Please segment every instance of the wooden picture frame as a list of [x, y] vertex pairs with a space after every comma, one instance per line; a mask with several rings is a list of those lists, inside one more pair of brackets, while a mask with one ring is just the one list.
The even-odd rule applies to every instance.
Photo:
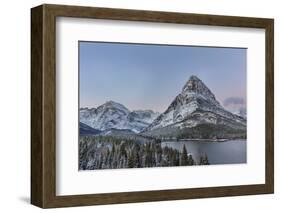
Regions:
[[[241, 17], [177, 13], [134, 10], [70, 6], [45, 4], [31, 9], [31, 203], [39, 207], [45, 208], [77, 206], [124, 203], [172, 200], [196, 198], [200, 198], [245, 195], [274, 193], [274, 30], [274, 19]], [[56, 17], [65, 17], [118, 20], [169, 23], [220, 26], [241, 27], [265, 29], [266, 39], [266, 59], [266, 139], [266, 152], [265, 184], [215, 187], [201, 188], [127, 192], [117, 193], [89, 194], [62, 196], [56, 196]]]

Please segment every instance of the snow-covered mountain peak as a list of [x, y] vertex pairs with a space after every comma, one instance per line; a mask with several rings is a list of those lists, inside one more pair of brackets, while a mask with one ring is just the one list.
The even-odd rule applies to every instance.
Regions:
[[214, 94], [211, 91], [197, 76], [193, 75], [189, 78], [189, 79], [184, 86], [182, 90], [181, 95], [186, 98], [194, 96], [200, 96], [204, 98], [205, 99], [213, 101], [216, 105], [220, 105], [219, 104], [216, 99]]
[[121, 104], [110, 100], [110, 101], [105, 102], [105, 103], [97, 108], [98, 109], [116, 109], [130, 113], [129, 112], [129, 111], [125, 106]]
[[197, 126], [199, 118], [193, 120], [189, 118], [197, 112], [211, 112], [219, 116], [221, 116], [227, 119], [235, 120], [239, 123], [245, 124], [244, 120], [237, 117], [231, 113], [225, 110], [216, 99], [215, 96], [207, 86], [196, 76], [192, 75], [188, 80], [184, 86], [180, 94], [179, 93], [169, 106], [166, 111], [159, 116], [145, 131], [149, 131], [161, 128], [172, 125], [177, 125], [181, 123], [185, 127], [190, 126], [188, 127]]

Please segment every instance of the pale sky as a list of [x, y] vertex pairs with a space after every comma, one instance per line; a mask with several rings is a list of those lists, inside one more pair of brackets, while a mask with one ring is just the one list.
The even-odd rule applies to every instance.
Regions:
[[182, 88], [191, 75], [195, 75], [201, 79], [214, 94], [221, 105], [226, 99], [235, 101], [241, 99], [246, 103], [246, 56], [247, 50], [243, 48], [227, 48], [205, 47], [183, 46], [135, 44], [91, 42], [79, 42], [80, 100], [80, 107], [97, 107], [110, 100], [121, 103], [130, 110], [145, 109], [149, 109], [160, 112], [165, 111], [174, 98], [180, 93]]

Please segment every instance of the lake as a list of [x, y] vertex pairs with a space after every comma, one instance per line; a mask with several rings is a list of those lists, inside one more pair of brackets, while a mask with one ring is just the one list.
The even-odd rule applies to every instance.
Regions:
[[208, 158], [210, 164], [230, 164], [247, 163], [246, 140], [230, 140], [223, 142], [209, 142], [203, 141], [205, 142], [197, 141], [166, 141], [161, 143], [162, 148], [166, 146], [182, 151], [184, 145], [185, 145], [188, 153], [192, 155], [196, 162], [198, 162], [201, 155], [207, 154]]

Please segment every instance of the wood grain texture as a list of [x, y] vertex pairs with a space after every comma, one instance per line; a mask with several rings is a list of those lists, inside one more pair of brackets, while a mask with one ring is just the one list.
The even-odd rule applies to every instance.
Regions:
[[43, 16], [43, 6], [38, 7], [33, 9], [31, 16], [31, 201], [34, 205], [43, 206], [43, 189], [42, 185], [43, 179], [43, 175], [42, 160], [43, 153], [42, 126], [42, 113], [43, 109], [42, 102], [42, 79], [43, 47], [43, 22], [42, 24]]
[[266, 147], [265, 153], [266, 159], [266, 184], [270, 192], [274, 193], [274, 21], [272, 20], [266, 27], [266, 54], [265, 58], [266, 64], [266, 74], [265, 72], [266, 78], [266, 114], [265, 118], [266, 128], [266, 137], [265, 135]]
[[[273, 84], [274, 80], [274, 75], [273, 71], [274, 63], [273, 59], [274, 53], [274, 40], [273, 31], [274, 25], [272, 19], [241, 17], [191, 14], [149, 11], [102, 8], [83, 7], [59, 5], [43, 5], [31, 9], [31, 116], [31, 203], [43, 208], [105, 204], [141, 202], [201, 198], [224, 196], [231, 196], [273, 193], [274, 189], [274, 95], [274, 88]], [[266, 183], [257, 185], [198, 188], [192, 189], [177, 189], [152, 191], [132, 192], [80, 195], [56, 196], [56, 39], [56, 17], [88, 18], [118, 20], [182, 24], [190, 24], [216, 26], [259, 28], [265, 29], [266, 33], [266, 135], [266, 169]]]

